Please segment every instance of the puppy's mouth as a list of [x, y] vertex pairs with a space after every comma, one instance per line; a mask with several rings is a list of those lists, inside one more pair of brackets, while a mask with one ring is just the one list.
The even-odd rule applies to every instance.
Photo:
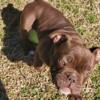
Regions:
[[68, 88], [66, 87], [62, 89], [59, 89], [59, 93], [62, 95], [63, 95], [67, 96], [71, 94], [71, 90]]

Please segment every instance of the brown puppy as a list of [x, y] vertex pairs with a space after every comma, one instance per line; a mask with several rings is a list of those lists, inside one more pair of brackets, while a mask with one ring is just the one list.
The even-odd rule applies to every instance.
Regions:
[[25, 49], [29, 50], [32, 45], [33, 45], [28, 39], [28, 32], [32, 29], [36, 30], [38, 34], [39, 39], [39, 43], [35, 54], [34, 65], [36, 67], [41, 67], [43, 63], [45, 63], [50, 66], [55, 67], [57, 71], [55, 77], [56, 84], [58, 88], [61, 93], [67, 95], [71, 94], [70, 99], [71, 100], [75, 100], [75, 99], [79, 100], [83, 99], [80, 97], [81, 93], [81, 88], [83, 84], [86, 80], [89, 74], [93, 68], [96, 63], [100, 61], [100, 48], [96, 49], [93, 54], [89, 49], [85, 48], [81, 39], [78, 35], [73, 26], [62, 14], [61, 12], [60, 12], [56, 9], [52, 7], [47, 3], [41, 0], [35, 0], [35, 1], [27, 5], [24, 9], [21, 15], [20, 22], [20, 28], [22, 39], [23, 44]]

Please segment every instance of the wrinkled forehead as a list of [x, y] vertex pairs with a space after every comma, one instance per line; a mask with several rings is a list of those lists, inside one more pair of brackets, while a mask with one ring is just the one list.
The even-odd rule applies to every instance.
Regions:
[[94, 56], [90, 51], [89, 49], [82, 47], [74, 47], [76, 48], [72, 48], [69, 52], [68, 55], [71, 55], [75, 57], [75, 59], [81, 60], [86, 62], [87, 60], [87, 62], [90, 61], [94, 60]]
[[73, 59], [76, 63], [77, 64], [84, 65], [82, 64], [86, 65], [85, 64], [93, 65], [94, 61], [94, 55], [90, 52], [91, 51], [86, 48], [79, 46], [74, 47], [69, 49], [67, 49], [63, 51], [62, 49], [62, 54], [59, 55], [64, 57], [65, 55], [67, 59], [68, 58], [71, 58], [69, 57], [73, 58]]

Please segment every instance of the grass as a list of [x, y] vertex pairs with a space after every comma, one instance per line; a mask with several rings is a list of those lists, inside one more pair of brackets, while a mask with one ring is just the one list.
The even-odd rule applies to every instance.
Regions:
[[[3, 18], [0, 16], [0, 65], [0, 77], [1, 81], [4, 86], [3, 87], [6, 91], [5, 95], [8, 96], [9, 100], [67, 100], [67, 97], [64, 96], [59, 94], [55, 86], [52, 82], [51, 75], [49, 68], [47, 66], [45, 69], [42, 73], [35, 70], [34, 67], [31, 67], [26, 64], [26, 59], [28, 59], [28, 57], [23, 56], [23, 53], [20, 47], [20, 44], [17, 31], [15, 31], [16, 28], [12, 30], [8, 30], [11, 22], [11, 18], [9, 17]], [[87, 47], [94, 47], [99, 46], [100, 48], [100, 1], [98, 0], [50, 0], [50, 3], [55, 7], [61, 11], [73, 24], [74, 25], [76, 30], [83, 39], [86, 44]], [[100, 65], [97, 65], [91, 76], [86, 83], [83, 89], [83, 94], [84, 100], [100, 100]], [[10, 3], [12, 3], [14, 7], [18, 10], [22, 10], [25, 5], [27, 4], [28, 0], [0, 0], [0, 13], [2, 16], [1, 12], [4, 7], [5, 7]], [[12, 14], [8, 14], [9, 16], [15, 16], [16, 12], [17, 11], [13, 11]], [[4, 94], [0, 91], [0, 100], [6, 100], [1, 98]], [[4, 19], [8, 20], [8, 24], [4, 22]], [[13, 61], [19, 58], [24, 60], [19, 60], [15, 61]], [[13, 40], [14, 42], [11, 41]]]

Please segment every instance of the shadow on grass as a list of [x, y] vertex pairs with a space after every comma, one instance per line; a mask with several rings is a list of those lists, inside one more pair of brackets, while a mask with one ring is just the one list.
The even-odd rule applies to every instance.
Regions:
[[7, 97], [6, 91], [2, 82], [1, 81], [0, 79], [0, 100], [9, 100], [8, 95]]
[[[33, 57], [27, 56], [25, 56], [23, 51], [22, 48], [20, 40], [19, 27], [19, 23], [21, 12], [22, 11], [17, 10], [19, 9], [14, 8], [12, 4], [8, 4], [7, 7], [3, 8], [2, 11], [2, 18], [5, 25], [4, 30], [5, 35], [4, 33], [3, 44], [2, 52], [7, 56], [7, 57], [11, 62], [22, 61], [23, 61], [29, 65], [32, 65], [33, 63]], [[51, 66], [51, 72], [53, 80], [52, 80], [54, 83], [54, 78], [56, 71], [55, 73], [55, 68], [52, 68]]]
[[22, 11], [17, 10], [19, 9], [14, 8], [12, 4], [8, 4], [7, 7], [3, 8], [2, 11], [2, 15], [1, 13], [3, 21], [5, 25], [4, 30], [5, 34], [4, 35], [3, 42], [3, 46], [2, 50], [3, 52], [7, 57], [10, 61], [14, 62], [22, 60], [29, 65], [32, 65], [33, 61], [32, 62], [33, 58], [32, 60], [33, 57], [25, 56], [23, 51], [21, 47], [22, 47], [21, 44], [20, 40], [19, 27], [19, 23], [21, 12]]

